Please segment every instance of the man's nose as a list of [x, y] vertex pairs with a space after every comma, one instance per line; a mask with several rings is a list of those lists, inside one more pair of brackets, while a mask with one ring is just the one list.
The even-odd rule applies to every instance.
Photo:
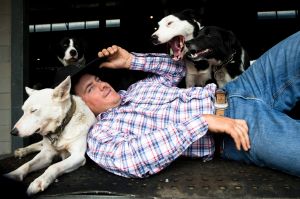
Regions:
[[102, 91], [104, 89], [105, 85], [105, 83], [101, 81], [99, 82], [97, 82], [97, 87], [100, 88], [98, 89]]

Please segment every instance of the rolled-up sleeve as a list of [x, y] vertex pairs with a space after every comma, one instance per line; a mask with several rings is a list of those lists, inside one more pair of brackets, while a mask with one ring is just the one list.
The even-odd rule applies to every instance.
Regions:
[[131, 64], [131, 70], [141, 70], [146, 72], [150, 72], [157, 75], [150, 78], [143, 80], [146, 81], [158, 81], [164, 84], [171, 86], [176, 86], [185, 75], [186, 73], [186, 69], [184, 66], [184, 62], [182, 61], [174, 61], [170, 56], [166, 54], [148, 53], [149, 54], [131, 53], [135, 56], [134, 57]]

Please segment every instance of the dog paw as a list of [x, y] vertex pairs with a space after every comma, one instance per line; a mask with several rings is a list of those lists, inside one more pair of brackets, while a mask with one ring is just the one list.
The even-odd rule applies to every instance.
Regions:
[[50, 183], [46, 180], [41, 177], [40, 177], [36, 179], [29, 185], [29, 186], [27, 190], [27, 195], [31, 196], [39, 192], [41, 192], [45, 190], [49, 185]]
[[13, 171], [9, 173], [4, 174], [3, 176], [17, 181], [22, 181], [23, 180], [23, 176], [24, 176], [20, 171], [19, 173], [16, 169], [15, 171]]
[[27, 154], [27, 150], [24, 148], [19, 148], [14, 151], [14, 156], [18, 158], [21, 158], [26, 156]]

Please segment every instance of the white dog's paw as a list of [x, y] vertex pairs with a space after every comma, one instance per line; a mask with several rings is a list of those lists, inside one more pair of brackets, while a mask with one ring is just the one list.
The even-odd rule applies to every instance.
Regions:
[[22, 181], [24, 177], [24, 174], [18, 170], [14, 170], [16, 171], [13, 171], [9, 173], [4, 174], [5, 177], [18, 181]]
[[43, 191], [49, 186], [50, 182], [49, 182], [41, 176], [39, 177], [32, 182], [29, 186], [27, 190], [27, 194], [30, 196]]
[[26, 148], [19, 148], [14, 151], [14, 156], [18, 158], [20, 158], [24, 157], [28, 154]]

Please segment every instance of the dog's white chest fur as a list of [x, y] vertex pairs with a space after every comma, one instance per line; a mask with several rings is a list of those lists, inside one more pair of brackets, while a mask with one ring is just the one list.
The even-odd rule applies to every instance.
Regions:
[[184, 60], [187, 70], [185, 79], [186, 81], [186, 86], [187, 88], [195, 86], [204, 86], [209, 79], [211, 79], [212, 70], [211, 67], [209, 67], [205, 70], [197, 70], [192, 62], [186, 59]]

